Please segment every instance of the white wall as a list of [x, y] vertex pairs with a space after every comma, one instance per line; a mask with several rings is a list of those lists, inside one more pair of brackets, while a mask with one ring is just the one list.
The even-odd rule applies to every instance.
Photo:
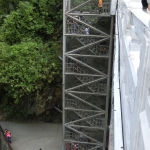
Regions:
[[119, 38], [120, 60], [120, 81], [121, 99], [121, 103], [123, 119], [123, 126], [124, 146], [124, 150], [150, 150], [150, 15], [146, 14], [141, 8], [141, 2], [136, 0], [128, 1], [124, 1], [126, 2], [120, 0], [118, 3], [119, 4], [118, 9], [118, 22]]

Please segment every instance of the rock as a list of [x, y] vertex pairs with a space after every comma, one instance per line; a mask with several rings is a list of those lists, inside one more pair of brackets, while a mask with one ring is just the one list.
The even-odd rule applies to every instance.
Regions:
[[[33, 120], [37, 120], [54, 123], [54, 122], [58, 123], [62, 122], [62, 113], [55, 109], [55, 107], [58, 107], [61, 111], [62, 109], [62, 92], [61, 87], [57, 86], [57, 84], [55, 85], [49, 85], [49, 87], [46, 87], [37, 93], [33, 93], [27, 96], [23, 97], [21, 101], [20, 102], [20, 109], [22, 109], [24, 113], [25, 111], [27, 115], [26, 119]], [[0, 121], [4, 121], [8, 119], [15, 119], [17, 118], [10, 117], [12, 118], [8, 118], [8, 117], [7, 113], [3, 112], [0, 112]]]
[[0, 112], [0, 121], [5, 121], [6, 119], [4, 115]]
[[0, 115], [0, 121], [4, 121], [2, 120], [4, 119], [2, 115]]
[[38, 115], [44, 113], [42, 112], [46, 112], [45, 111], [44, 107], [41, 107], [37, 106], [37, 109], [36, 114]]
[[55, 95], [57, 98], [61, 98], [62, 96], [62, 92], [60, 88], [57, 88], [55, 91]]

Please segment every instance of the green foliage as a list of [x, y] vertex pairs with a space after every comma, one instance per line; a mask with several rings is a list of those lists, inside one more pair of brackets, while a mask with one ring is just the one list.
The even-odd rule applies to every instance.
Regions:
[[0, 59], [1, 63], [0, 68], [1, 72], [0, 73], [0, 83], [7, 85], [6, 87], [5, 85], [5, 90], [7, 90], [9, 95], [11, 95], [16, 101], [14, 102], [18, 103], [19, 98], [20, 98], [25, 94], [32, 92], [36, 90], [40, 90], [43, 86], [43, 82], [38, 82], [41, 81], [47, 80], [49, 83], [53, 81], [56, 75], [60, 74], [59, 63], [57, 63], [57, 59], [53, 60], [56, 56], [52, 53], [54, 52], [47, 53], [47, 51], [41, 43], [36, 44], [38, 43], [33, 42], [29, 41], [31, 42], [21, 42], [20, 44], [16, 44], [11, 46], [9, 46], [4, 43], [0, 43], [0, 47], [4, 48], [0, 50]]
[[[39, 3], [35, 2], [38, 0], [33, 0], [33, 3], [29, 2], [20, 2], [18, 5], [18, 9], [15, 11], [11, 12], [9, 16], [6, 19], [5, 17], [4, 23], [2, 26], [3, 35], [5, 39], [9, 44], [13, 44], [21, 42], [25, 38], [32, 38], [39, 37], [43, 39], [41, 40], [51, 39], [51, 35], [52, 35], [56, 32], [54, 29], [54, 28], [58, 29], [60, 27], [60, 23], [62, 20], [62, 15], [61, 17], [62, 11], [63, 10], [57, 10], [57, 6], [55, 6], [55, 1], [52, 1], [50, 2], [47, 0], [40, 1]], [[58, 31], [62, 32], [61, 31], [60, 28]], [[36, 6], [37, 4], [37, 8]]]
[[18, 105], [15, 104], [11, 105], [10, 104], [8, 105], [7, 101], [3, 101], [3, 102], [0, 106], [0, 110], [4, 110], [2, 111], [7, 112], [7, 118], [15, 118], [19, 119], [26, 118], [28, 114], [27, 115], [27, 111], [26, 113], [23, 109], [21, 109], [20, 105], [16, 104]]
[[[62, 18], [62, 0], [57, 1], [53, 0], [49, 1], [50, 0], [8, 0], [6, 4], [6, 0], [0, 0], [1, 5], [0, 6], [1, 12], [3, 15], [7, 14], [1, 26], [0, 31], [0, 64], [0, 84], [7, 93], [7, 96], [5, 96], [5, 100], [14, 101], [14, 108], [17, 108], [16, 105], [20, 106], [19, 105], [24, 96], [32, 94], [36, 97], [36, 93], [40, 92], [40, 90], [45, 88], [50, 83], [60, 78], [61, 78], [61, 63], [57, 56], [61, 54]], [[11, 5], [13, 9], [10, 9], [10, 5]], [[9, 112], [13, 113], [14, 109], [13, 110]]]

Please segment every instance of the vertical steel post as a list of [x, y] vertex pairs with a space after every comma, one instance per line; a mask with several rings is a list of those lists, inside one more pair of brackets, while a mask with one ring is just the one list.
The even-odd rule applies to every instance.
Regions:
[[113, 38], [114, 26], [114, 16], [111, 16], [111, 22], [110, 29], [111, 27], [110, 32], [110, 36], [109, 51], [109, 57], [108, 72], [107, 87], [107, 92], [106, 105], [106, 109], [107, 111], [106, 116], [106, 120], [105, 125], [106, 131], [105, 129], [106, 133], [104, 138], [104, 142], [106, 146], [107, 127], [108, 125], [107, 126], [108, 120], [108, 115], [109, 101], [111, 97], [110, 94], [111, 94], [110, 90], [111, 90], [110, 82], [111, 84], [110, 80], [111, 81], [112, 68], [112, 64], [113, 50], [113, 44], [114, 36]]
[[[65, 14], [66, 10], [66, 0], [63, 0], [63, 62], [62, 60], [63, 64], [62, 63], [63, 71], [63, 77], [62, 81], [63, 79], [62, 84], [63, 89], [62, 92], [63, 99], [62, 103], [62, 107], [65, 108], [65, 59], [66, 45], [66, 35], [65, 37], [66, 31], [66, 18]], [[64, 141], [65, 137], [65, 125], [64, 127], [65, 121], [65, 112], [63, 108], [62, 119], [63, 117], [62, 121], [63, 119], [63, 126], [62, 124], [63, 129], [62, 140], [62, 150], [65, 150], [65, 145]]]

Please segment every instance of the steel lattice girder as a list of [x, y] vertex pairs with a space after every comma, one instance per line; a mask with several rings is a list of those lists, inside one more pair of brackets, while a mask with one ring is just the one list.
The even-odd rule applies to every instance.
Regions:
[[64, 11], [63, 15], [64, 19], [63, 26], [63, 142], [63, 150], [104, 150], [106, 145], [106, 139], [107, 129], [108, 107], [110, 84], [111, 62], [112, 44], [113, 22], [113, 17], [111, 17], [109, 12], [110, 6], [110, 0], [103, 0], [103, 6], [100, 10], [97, 6], [97, 0], [64, 0]]

